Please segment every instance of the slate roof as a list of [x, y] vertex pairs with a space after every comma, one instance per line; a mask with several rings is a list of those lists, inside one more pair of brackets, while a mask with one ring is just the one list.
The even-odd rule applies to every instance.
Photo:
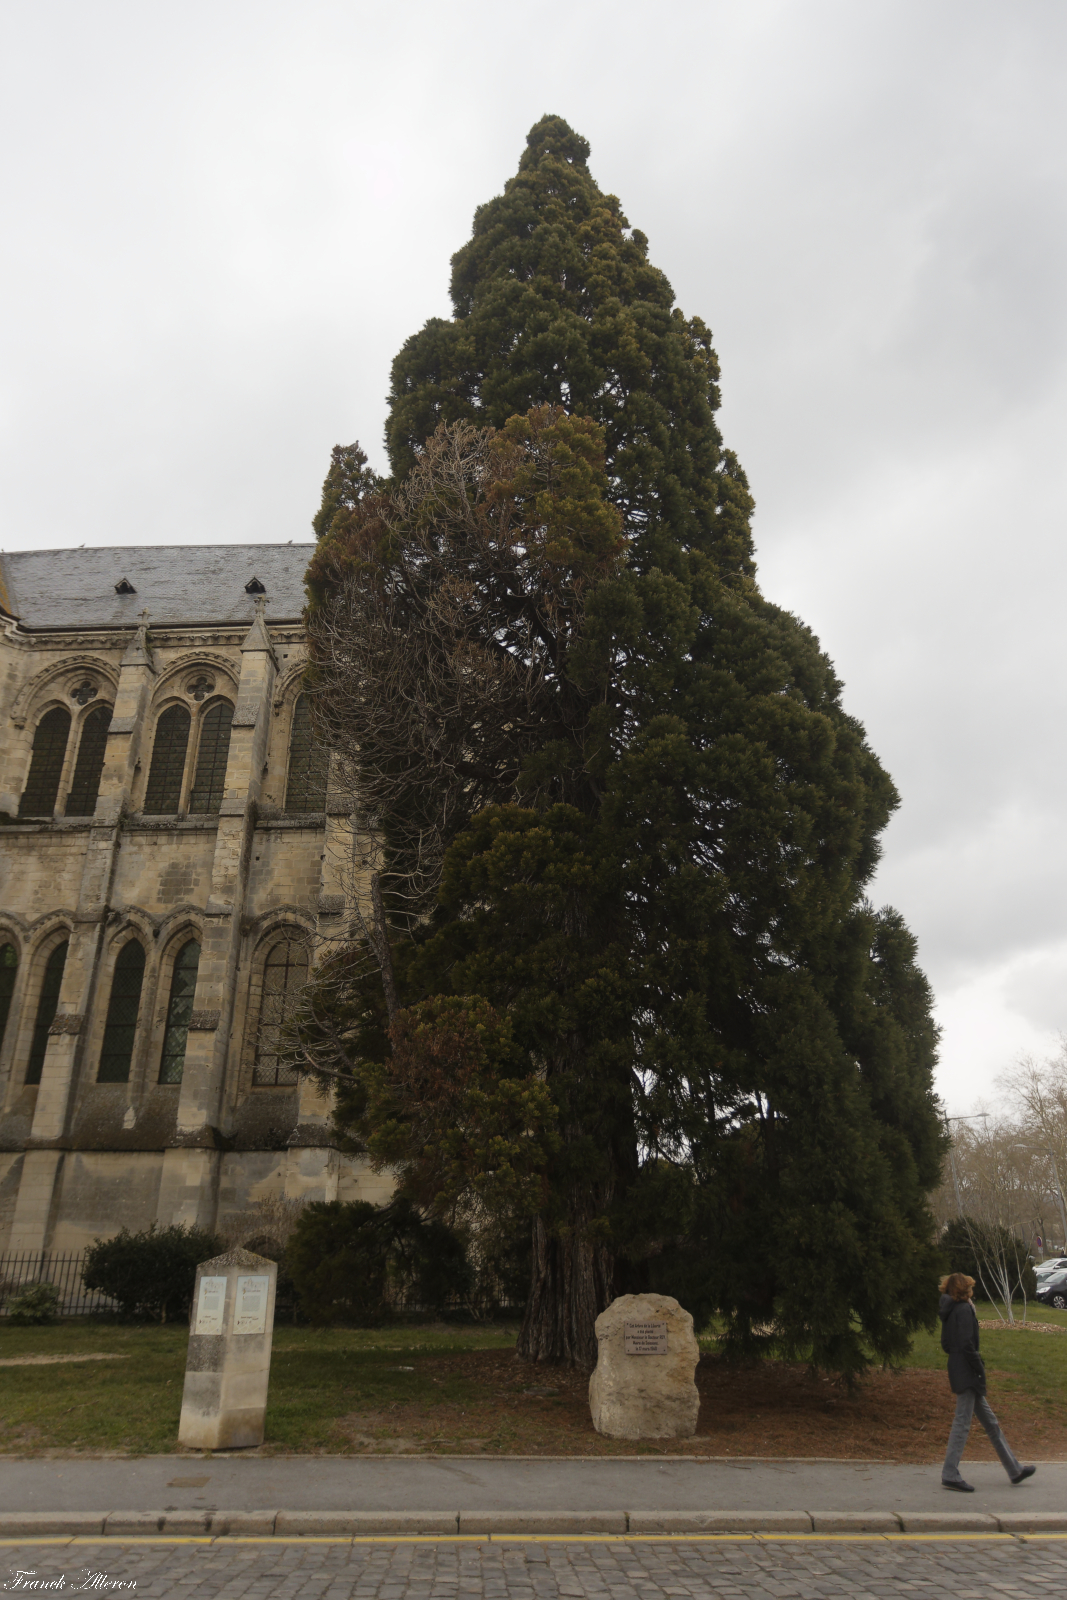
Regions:
[[[147, 609], [149, 625], [252, 623], [256, 594], [246, 592], [245, 585], [256, 578], [263, 586], [268, 624], [300, 620], [305, 602], [303, 579], [314, 545], [309, 543], [81, 548], [0, 553], [0, 606], [27, 630], [135, 627]], [[135, 592], [119, 594], [115, 588], [125, 579]]]

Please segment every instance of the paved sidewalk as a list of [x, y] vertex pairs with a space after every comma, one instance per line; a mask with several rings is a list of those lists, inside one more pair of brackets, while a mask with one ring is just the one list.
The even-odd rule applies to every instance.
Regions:
[[941, 1489], [939, 1466], [797, 1460], [737, 1461], [629, 1459], [389, 1458], [303, 1456], [256, 1458], [237, 1455], [86, 1459], [0, 1458], [0, 1506], [5, 1512], [234, 1510], [480, 1512], [505, 1511], [722, 1511], [981, 1512], [996, 1515], [1024, 1512], [1067, 1512], [1067, 1463], [1040, 1465], [1036, 1477], [1014, 1489], [997, 1463], [963, 1466], [977, 1493], [964, 1496]]
[[241, 1600], [501, 1600], [660, 1600], [720, 1596], [735, 1600], [875, 1600], [938, 1600], [965, 1594], [969, 1600], [1005, 1600], [1006, 1595], [1062, 1594], [1067, 1583], [1067, 1542], [1027, 1543], [1008, 1538], [994, 1543], [937, 1542], [924, 1544], [875, 1542], [758, 1544], [641, 1543], [493, 1544], [187, 1544], [168, 1546], [157, 1543], [0, 1547], [0, 1584], [9, 1590], [63, 1577], [63, 1589], [101, 1594], [134, 1593], [141, 1600]]

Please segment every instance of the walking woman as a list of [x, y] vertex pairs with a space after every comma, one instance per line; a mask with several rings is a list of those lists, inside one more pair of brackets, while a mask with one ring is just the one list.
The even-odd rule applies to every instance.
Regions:
[[960, 1474], [960, 1460], [976, 1413], [1012, 1483], [1019, 1484], [1036, 1473], [1035, 1465], [1020, 1465], [1007, 1442], [986, 1397], [986, 1372], [979, 1350], [979, 1325], [973, 1302], [974, 1279], [961, 1273], [954, 1273], [940, 1280], [940, 1315], [942, 1323], [941, 1344], [948, 1357], [948, 1375], [951, 1388], [957, 1397], [956, 1413], [951, 1429], [942, 1475], [944, 1488], [965, 1492], [975, 1492]]

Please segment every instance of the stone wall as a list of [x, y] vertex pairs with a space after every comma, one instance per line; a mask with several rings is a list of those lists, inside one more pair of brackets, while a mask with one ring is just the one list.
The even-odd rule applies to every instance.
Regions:
[[[328, 1104], [311, 1085], [254, 1083], [265, 961], [280, 939], [304, 941], [313, 954], [317, 931], [335, 932], [343, 923], [353, 840], [344, 799], [328, 796], [323, 813], [291, 815], [284, 811], [290, 736], [304, 658], [303, 632], [297, 623], [271, 624], [261, 604], [251, 628], [203, 626], [34, 632], [6, 619], [0, 641], [0, 810], [9, 818], [0, 829], [0, 942], [13, 945], [19, 962], [8, 1019], [0, 1046], [0, 1250], [76, 1249], [121, 1227], [195, 1220], [209, 1227], [241, 1215], [266, 1197], [385, 1199], [389, 1185], [330, 1144]], [[127, 1082], [97, 1081], [118, 954], [133, 938], [144, 948], [144, 972]], [[143, 807], [158, 719], [174, 704], [188, 709], [192, 730], [180, 802], [173, 816], [144, 816]], [[53, 817], [17, 820], [37, 727], [55, 705], [69, 710], [72, 721]], [[188, 814], [200, 718], [222, 697], [235, 707], [221, 803], [211, 815]], [[201, 946], [193, 1012], [180, 1083], [159, 1082], [171, 987], [178, 954], [191, 938]], [[94, 816], [65, 817], [84, 718], [102, 703], [114, 708]], [[25, 1081], [47, 958], [63, 942], [69, 945], [39, 1084]]]

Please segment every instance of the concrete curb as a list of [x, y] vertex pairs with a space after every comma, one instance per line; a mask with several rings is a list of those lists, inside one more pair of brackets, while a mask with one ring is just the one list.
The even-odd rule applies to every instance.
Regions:
[[535, 1537], [540, 1534], [560, 1534], [580, 1537], [584, 1534], [626, 1535], [628, 1519], [626, 1512], [493, 1511], [484, 1512], [458, 1513], [459, 1530], [461, 1534], [488, 1535], [499, 1537], [519, 1535]]
[[1035, 1534], [1067, 1531], [1067, 1513], [1017, 1512], [997, 1516], [1002, 1532], [1017, 1534]]
[[1001, 1531], [998, 1520], [993, 1514], [976, 1512], [930, 1512], [926, 1513], [899, 1513], [904, 1532], [924, 1534], [997, 1532]]
[[459, 1530], [457, 1513], [429, 1512], [398, 1512], [394, 1513], [345, 1511], [323, 1512], [292, 1512], [278, 1511], [272, 1531], [275, 1536], [347, 1537], [425, 1535], [455, 1536]]
[[898, 1533], [902, 1531], [900, 1518], [894, 1513], [886, 1512], [824, 1512], [811, 1514], [814, 1532], [824, 1534], [879, 1534]]
[[783, 1534], [810, 1534], [812, 1530], [811, 1516], [805, 1512], [742, 1512], [734, 1511], [674, 1512], [657, 1511], [653, 1512], [630, 1512], [628, 1532], [635, 1535], [740, 1534], [770, 1533]]
[[50, 1535], [55, 1536], [88, 1537], [103, 1535], [107, 1514], [103, 1512], [84, 1513], [23, 1512], [19, 1513], [0, 1513], [0, 1537], [25, 1536], [33, 1537]]
[[852, 1536], [986, 1534], [1036, 1536], [1067, 1533], [1067, 1512], [917, 1512], [695, 1511], [489, 1511], [475, 1512], [287, 1511], [266, 1509], [96, 1512], [0, 1512], [0, 1539], [43, 1538], [139, 1539], [156, 1537], [245, 1538], [369, 1538], [442, 1537], [536, 1538], [543, 1535], [580, 1539], [587, 1535], [623, 1537], [750, 1536]]

